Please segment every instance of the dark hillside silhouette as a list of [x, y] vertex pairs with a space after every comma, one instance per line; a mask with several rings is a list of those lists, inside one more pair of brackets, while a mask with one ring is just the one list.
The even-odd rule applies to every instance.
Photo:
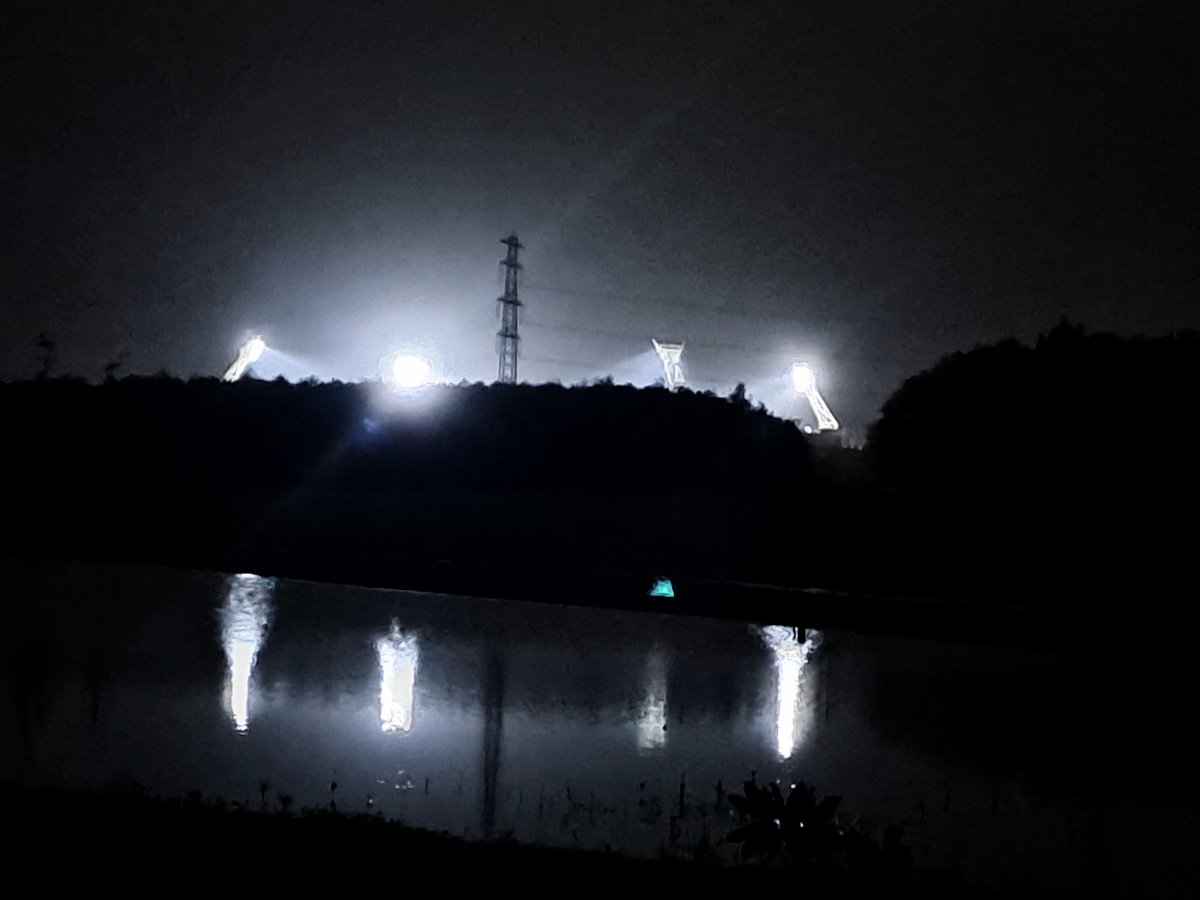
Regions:
[[767, 570], [779, 578], [795, 563], [790, 521], [810, 492], [812, 465], [808, 445], [796, 428], [748, 405], [702, 394], [603, 385], [584, 388], [467, 385], [435, 388], [407, 397], [392, 397], [375, 385], [127, 378], [96, 386], [63, 378], [0, 386], [0, 412], [11, 438], [0, 449], [8, 544], [90, 554], [105, 544], [149, 557], [225, 558], [247, 548], [468, 562], [512, 571], [571, 563], [587, 570], [671, 571], [724, 577]]
[[[489, 592], [536, 574], [545, 599], [568, 599], [589, 588], [595, 602], [610, 603], [604, 575], [629, 574], [640, 597], [655, 576], [932, 597], [1055, 612], [1072, 629], [1077, 611], [1099, 622], [1115, 600], [1175, 615], [1177, 584], [1186, 583], [1200, 489], [1196, 463], [1200, 442], [1192, 408], [1200, 391], [1200, 339], [1192, 332], [1156, 339], [1124, 339], [1063, 324], [1029, 347], [1010, 340], [952, 355], [906, 382], [886, 404], [863, 452], [808, 438], [744, 398], [598, 384], [588, 387], [463, 384], [396, 398], [377, 385], [123, 378], [96, 385], [56, 377], [0, 386], [2, 534], [10, 554], [77, 556], [222, 568], [270, 566], [307, 577], [409, 586], [409, 565], [440, 566], [437, 577], [416, 585], [460, 592]], [[713, 587], [708, 612], [748, 613], [727, 589]], [[912, 617], [912, 606], [899, 613], [863, 597], [870, 617]], [[444, 580], [470, 570], [471, 581]]]
[[1148, 595], [1174, 587], [1193, 543], [1198, 498], [1197, 458], [1200, 440], [1194, 409], [1200, 386], [1200, 339], [1194, 331], [1156, 339], [1125, 339], [1063, 323], [1029, 347], [1008, 341], [949, 356], [932, 369], [910, 379], [888, 401], [867, 442], [870, 462], [891, 492], [887, 502], [908, 527], [895, 530], [897, 555], [907, 555], [910, 579], [943, 581], [943, 592], [983, 585], [995, 596], [1084, 607], [1100, 595], [1130, 591]]

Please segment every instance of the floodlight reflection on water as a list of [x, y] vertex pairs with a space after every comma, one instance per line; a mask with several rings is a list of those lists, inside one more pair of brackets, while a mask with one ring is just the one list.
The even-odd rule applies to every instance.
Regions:
[[780, 759], [789, 759], [811, 730], [812, 720], [812, 677], [807, 664], [822, 641], [821, 632], [811, 629], [805, 630], [803, 642], [799, 638], [798, 629], [786, 626], [765, 626], [759, 630], [764, 643], [772, 653], [776, 677], [776, 750]]
[[414, 693], [419, 657], [419, 646], [415, 635], [407, 634], [401, 629], [397, 620], [393, 619], [389, 633], [379, 638], [375, 644], [380, 673], [380, 722], [383, 733], [409, 732], [412, 727], [414, 711]]
[[250, 720], [250, 699], [253, 669], [267, 633], [271, 617], [271, 599], [275, 585], [273, 580], [250, 574], [239, 574], [230, 577], [225, 603], [220, 612], [222, 641], [228, 667], [227, 697], [229, 712], [236, 730], [240, 733], [248, 732]]
[[656, 750], [665, 747], [667, 740], [667, 667], [665, 654], [661, 648], [655, 647], [647, 659], [645, 691], [637, 713], [637, 745], [640, 750]]

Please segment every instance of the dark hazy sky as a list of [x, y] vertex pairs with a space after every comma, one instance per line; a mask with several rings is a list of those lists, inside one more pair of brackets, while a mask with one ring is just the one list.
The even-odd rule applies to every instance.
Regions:
[[645, 382], [657, 375], [648, 337], [686, 339], [689, 376], [700, 386], [726, 390], [738, 380], [785, 413], [781, 379], [793, 357], [812, 359], [834, 412], [862, 426], [901, 379], [949, 351], [1011, 334], [1029, 339], [1065, 315], [1096, 327], [1144, 333], [1200, 325], [1200, 68], [1195, 4], [1052, 1], [983, 3], [898, 0], [754, 3], [161, 2], [149, 3], [4, 3], [0, 28], [4, 49], [0, 378], [33, 374], [38, 331], [58, 341], [60, 370], [97, 378], [105, 362], [128, 350], [128, 370], [219, 374], [247, 329], [261, 330], [282, 352], [264, 360], [262, 374], [354, 378], [376, 375], [379, 357], [396, 348], [423, 349], [452, 378], [493, 379], [501, 236], [516, 229], [527, 249], [522, 377], [569, 382], [608, 373]]

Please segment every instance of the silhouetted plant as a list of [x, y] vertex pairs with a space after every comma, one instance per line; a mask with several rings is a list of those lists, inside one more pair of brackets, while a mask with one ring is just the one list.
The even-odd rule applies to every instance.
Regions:
[[842, 798], [838, 796], [826, 796], [818, 802], [814, 790], [802, 782], [794, 785], [786, 799], [777, 782], [764, 787], [751, 780], [744, 782], [744, 795], [730, 794], [727, 800], [752, 821], [729, 833], [728, 842], [742, 844], [741, 854], [744, 860], [761, 856], [772, 859], [784, 848], [797, 860], [826, 859], [836, 852], [841, 834], [833, 816]]
[[839, 825], [835, 816], [842, 797], [829, 795], [818, 801], [814, 790], [803, 782], [795, 784], [786, 798], [777, 783], [761, 786], [752, 779], [744, 783], [744, 795], [728, 794], [728, 801], [750, 821], [729, 833], [727, 841], [742, 844], [742, 860], [761, 858], [773, 859], [783, 854], [791, 863], [815, 869], [832, 870], [870, 879], [893, 879], [909, 872], [912, 863], [911, 852], [902, 842], [903, 826], [893, 825], [886, 830], [882, 845], [855, 828]]

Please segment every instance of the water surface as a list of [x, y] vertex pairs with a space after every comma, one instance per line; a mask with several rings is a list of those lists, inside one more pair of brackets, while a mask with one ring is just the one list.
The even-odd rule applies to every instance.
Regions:
[[669, 616], [458, 598], [147, 568], [4, 563], [6, 638], [0, 714], [12, 736], [0, 760], [5, 775], [36, 783], [88, 787], [140, 784], [167, 796], [195, 791], [256, 807], [290, 797], [295, 807], [334, 805], [468, 836], [511, 835], [521, 840], [650, 854], [708, 843], [722, 853], [732, 815], [721, 793], [748, 779], [810, 782], [819, 792], [843, 795], [842, 817], [874, 833], [901, 821], [918, 865], [1000, 885], [1087, 888], [1093, 885], [1103, 848], [1099, 765], [1088, 762], [1114, 723], [1101, 706], [1084, 701], [1091, 676], [1082, 662], [1050, 654]]

